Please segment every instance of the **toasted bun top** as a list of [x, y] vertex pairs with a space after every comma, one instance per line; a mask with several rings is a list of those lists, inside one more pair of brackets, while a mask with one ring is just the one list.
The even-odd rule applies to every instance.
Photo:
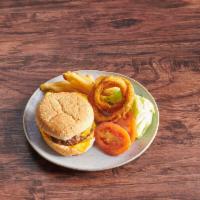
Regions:
[[71, 93], [67, 92], [63, 92], [59, 93], [47, 93], [39, 104], [36, 115], [36, 121], [39, 129], [49, 135], [62, 140], [67, 140], [71, 138], [76, 135], [79, 135], [85, 130], [91, 126], [94, 120], [94, 115], [92, 107], [86, 98], [82, 94], [75, 92]]

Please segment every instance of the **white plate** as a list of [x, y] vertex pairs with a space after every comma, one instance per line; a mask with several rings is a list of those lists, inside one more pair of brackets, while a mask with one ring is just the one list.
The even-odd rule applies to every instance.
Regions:
[[[81, 155], [77, 156], [64, 157], [59, 155], [47, 146], [47, 145], [43, 140], [36, 125], [35, 120], [35, 113], [37, 105], [43, 97], [43, 93], [38, 89], [35, 91], [29, 100], [25, 108], [23, 119], [24, 132], [28, 141], [33, 148], [43, 157], [49, 161], [58, 165], [68, 168], [85, 171], [96, 171], [114, 168], [125, 164], [137, 158], [144, 153], [153, 141], [156, 135], [159, 123], [159, 115], [158, 108], [154, 99], [150, 93], [140, 84], [136, 81], [128, 77], [127, 78], [131, 81], [134, 87], [136, 94], [143, 96], [149, 99], [153, 104], [155, 108], [156, 113], [154, 114], [153, 121], [151, 125], [148, 129], [144, 136], [140, 139], [135, 141], [131, 147], [128, 151], [120, 155], [115, 157], [111, 156], [105, 154], [94, 145], [89, 151]], [[116, 73], [102, 71], [92, 70], [80, 70], [79, 73], [84, 74], [92, 74], [95, 78], [101, 75], [113, 75], [124, 76]], [[54, 82], [58, 81], [63, 80], [62, 75], [61, 75], [48, 81], [49, 82]]]

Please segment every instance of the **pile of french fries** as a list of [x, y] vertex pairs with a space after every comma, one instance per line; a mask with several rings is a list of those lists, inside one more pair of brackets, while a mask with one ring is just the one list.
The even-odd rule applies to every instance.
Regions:
[[[84, 94], [88, 96], [92, 89], [95, 83], [93, 76], [89, 75], [83, 75], [73, 72], [69, 71], [63, 74], [64, 81], [54, 82], [49, 82], [41, 84], [40, 87], [41, 91], [45, 92], [43, 93], [50, 92], [57, 92], [55, 93], [62, 92], [79, 92]], [[112, 95], [114, 90], [117, 88], [113, 87], [111, 88], [109, 88], [103, 91], [101, 98], [104, 99], [108, 96]]]
[[64, 72], [63, 77], [65, 80], [57, 82], [53, 82], [45, 83], [41, 84], [40, 87], [41, 91], [46, 92], [80, 92], [84, 94], [89, 95], [90, 92], [95, 82], [94, 78], [90, 75], [81, 75], [77, 73], [69, 71], [65, 73]]

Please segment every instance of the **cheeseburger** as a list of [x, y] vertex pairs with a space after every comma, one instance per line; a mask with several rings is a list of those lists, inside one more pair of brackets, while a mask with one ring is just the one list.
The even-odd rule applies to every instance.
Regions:
[[44, 97], [38, 106], [36, 114], [36, 122], [43, 138], [46, 143], [54, 150], [58, 153], [65, 156], [70, 155], [77, 155], [81, 154], [85, 152], [93, 145], [94, 141], [94, 136], [93, 132], [94, 126], [94, 115], [92, 107], [88, 101], [86, 97], [79, 93], [75, 92], [63, 92], [59, 93], [46, 93]]

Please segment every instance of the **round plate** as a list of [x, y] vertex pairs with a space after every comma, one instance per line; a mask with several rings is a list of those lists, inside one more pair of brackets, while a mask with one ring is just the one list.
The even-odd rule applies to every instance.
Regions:
[[[94, 145], [89, 151], [81, 155], [77, 156], [73, 156], [65, 157], [61, 156], [48, 147], [48, 146], [43, 140], [36, 125], [35, 120], [35, 114], [36, 108], [38, 104], [43, 97], [43, 93], [38, 89], [35, 91], [29, 100], [25, 108], [23, 119], [24, 132], [28, 141], [33, 148], [43, 157], [49, 161], [55, 164], [68, 168], [85, 171], [96, 171], [114, 168], [125, 164], [135, 159], [144, 153], [153, 141], [156, 135], [159, 123], [159, 113], [158, 108], [154, 99], [150, 93], [138, 82], [128, 77], [115, 73], [102, 71], [92, 70], [81, 70], [77, 73], [85, 74], [89, 74], [96, 78], [101, 75], [114, 75], [121, 76], [125, 77], [131, 81], [134, 87], [136, 94], [143, 96], [150, 100], [153, 104], [155, 108], [155, 113], [153, 117], [153, 121], [151, 125], [147, 131], [141, 139], [135, 141], [129, 150], [122, 154], [118, 156], [113, 157], [105, 154]], [[48, 81], [49, 82], [54, 82], [63, 80], [62, 74]]]

